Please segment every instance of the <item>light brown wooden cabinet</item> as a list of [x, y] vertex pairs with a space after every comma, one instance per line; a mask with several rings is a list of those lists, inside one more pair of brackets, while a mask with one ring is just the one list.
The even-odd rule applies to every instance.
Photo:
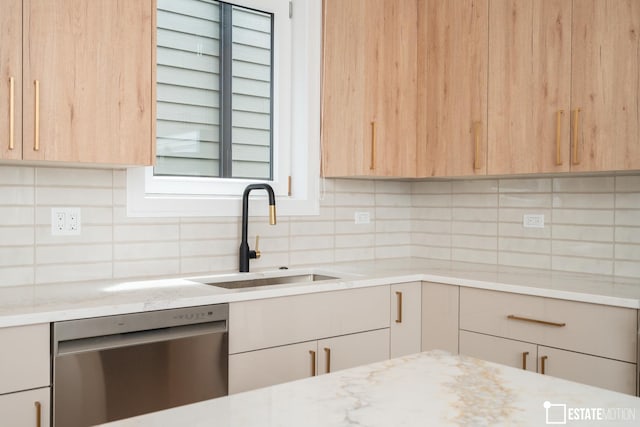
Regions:
[[487, 79], [488, 43], [488, 0], [420, 0], [418, 8], [419, 43], [418, 48], [418, 114], [417, 177], [465, 176], [485, 175], [487, 171]]
[[[3, 140], [2, 158], [35, 161], [53, 161], [115, 165], [150, 165], [153, 161], [153, 138], [155, 125], [153, 111], [154, 26], [155, 0], [136, 0], [127, 2], [68, 0], [23, 0], [11, 8], [20, 10], [19, 55], [6, 55], [14, 70], [17, 57], [22, 68], [22, 79], [15, 79], [15, 128], [22, 130], [14, 134], [14, 149], [7, 152], [4, 135]], [[1, 61], [5, 62], [4, 43], [11, 43], [16, 33], [9, 25], [10, 38], [2, 37], [3, 51]], [[3, 12], [3, 34], [5, 20], [10, 20]], [[3, 65], [3, 86], [7, 80]], [[2, 8], [8, 8], [7, 3], [3, 1]]]
[[0, 159], [22, 159], [22, 31], [22, 0], [3, 0], [0, 4]]
[[417, 0], [386, 1], [382, 0], [324, 0], [324, 30], [322, 93], [322, 175], [329, 177], [352, 176], [415, 177], [416, 128], [417, 34]]
[[568, 172], [570, 168], [569, 132], [571, 76], [571, 2], [564, 0], [491, 0], [489, 20], [489, 34], [488, 175], [535, 173]]

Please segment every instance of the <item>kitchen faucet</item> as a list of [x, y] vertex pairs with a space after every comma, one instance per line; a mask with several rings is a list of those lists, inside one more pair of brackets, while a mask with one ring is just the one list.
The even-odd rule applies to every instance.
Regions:
[[274, 192], [271, 186], [263, 183], [251, 184], [246, 187], [243, 194], [242, 203], [242, 236], [239, 251], [239, 272], [249, 272], [249, 260], [261, 257], [258, 248], [258, 238], [256, 238], [256, 250], [250, 250], [247, 240], [248, 230], [248, 209], [249, 193], [255, 189], [263, 189], [267, 191], [269, 200], [269, 221], [271, 225], [275, 225], [276, 223], [275, 197]]

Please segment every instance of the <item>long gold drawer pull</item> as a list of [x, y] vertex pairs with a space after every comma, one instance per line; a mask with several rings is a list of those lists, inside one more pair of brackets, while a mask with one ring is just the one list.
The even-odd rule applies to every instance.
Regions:
[[376, 161], [376, 125], [375, 121], [371, 121], [371, 147], [370, 166], [370, 170], [374, 170], [375, 169]]
[[41, 421], [42, 410], [41, 409], [41, 403], [38, 401], [34, 402], [34, 403], [36, 410], [36, 425], [37, 427], [41, 427], [42, 422]]
[[561, 165], [563, 164], [561, 148], [561, 135], [562, 119], [564, 112], [563, 110], [559, 110], [557, 113], [556, 139], [556, 165]]
[[15, 113], [14, 109], [15, 99], [15, 81], [14, 77], [10, 77], [9, 81], [10, 85], [9, 116], [9, 150], [13, 150], [14, 148], [15, 121]]
[[397, 323], [402, 323], [402, 292], [398, 291], [396, 291], [397, 303], [397, 317], [395, 321]]
[[312, 350], [310, 350], [309, 353], [311, 356], [311, 376], [316, 376], [316, 352]]
[[515, 315], [508, 315], [507, 318], [513, 320], [517, 320], [535, 323], [551, 326], [558, 327], [562, 327], [566, 326], [566, 323], [560, 323], [541, 320], [517, 316]]
[[480, 146], [480, 136], [481, 122], [473, 122], [474, 140], [474, 161], [473, 166], [474, 170], [482, 169], [479, 161], [480, 153], [479, 154]]
[[325, 347], [324, 349], [326, 357], [326, 373], [330, 373], [331, 371], [331, 352], [330, 348]]
[[34, 80], [35, 90], [35, 98], [34, 133], [34, 151], [39, 151], [40, 147], [40, 120], [39, 116], [40, 112], [40, 97], [39, 90], [40, 84], [38, 80]]
[[579, 129], [579, 120], [580, 108], [578, 108], [574, 111], [573, 132], [573, 155], [572, 164], [577, 165], [581, 163], [578, 156], [578, 145], [579, 139], [578, 135]]
[[542, 356], [541, 359], [541, 374], [545, 375], [546, 367], [546, 362], [548, 358], [548, 356]]
[[529, 352], [523, 352], [522, 355], [522, 369], [525, 370], [527, 369], [527, 358], [529, 354]]

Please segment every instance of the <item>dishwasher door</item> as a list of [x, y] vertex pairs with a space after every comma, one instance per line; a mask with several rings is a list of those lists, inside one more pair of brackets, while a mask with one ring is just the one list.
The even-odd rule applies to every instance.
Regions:
[[57, 342], [54, 357], [53, 418], [55, 427], [85, 427], [222, 396], [228, 394], [228, 335], [225, 321], [194, 325], [190, 325]]

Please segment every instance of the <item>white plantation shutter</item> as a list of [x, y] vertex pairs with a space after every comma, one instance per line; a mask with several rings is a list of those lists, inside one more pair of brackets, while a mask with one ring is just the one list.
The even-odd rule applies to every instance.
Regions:
[[[157, 159], [154, 175], [217, 177], [229, 177], [270, 179], [272, 172], [272, 125], [271, 121], [272, 79], [271, 69], [272, 53], [272, 15], [234, 6], [230, 9], [232, 25], [226, 34], [231, 35], [231, 75], [226, 86], [221, 76], [224, 30], [221, 19], [221, 3], [203, 0], [158, 0], [157, 25]], [[231, 113], [229, 141], [222, 139], [221, 109]], [[230, 105], [222, 105], [222, 90], [226, 87], [231, 91]]]

